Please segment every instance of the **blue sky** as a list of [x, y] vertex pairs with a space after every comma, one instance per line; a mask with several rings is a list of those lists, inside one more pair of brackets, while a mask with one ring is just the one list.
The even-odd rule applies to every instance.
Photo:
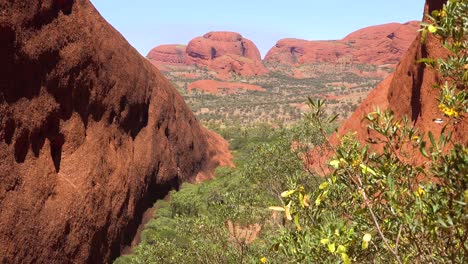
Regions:
[[310, 40], [318, 40], [341, 39], [349, 33], [364, 27], [392, 22], [406, 22], [412, 20], [421, 20], [423, 11], [424, 0], [365, 0], [361, 1], [341, 0], [301, 0], [297, 1], [283, 0], [205, 0], [198, 1], [174, 0], [138, 0], [133, 1], [125, 0], [91, 0], [103, 17], [119, 31], [142, 55], [146, 55], [151, 48], [163, 44], [186, 44], [193, 38], [210, 31], [234, 31], [253, 41], [259, 48], [263, 56], [281, 38], [298, 38]]

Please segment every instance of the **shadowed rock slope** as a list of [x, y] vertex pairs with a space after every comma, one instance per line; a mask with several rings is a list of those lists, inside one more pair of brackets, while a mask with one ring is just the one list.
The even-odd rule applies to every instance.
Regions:
[[230, 164], [227, 145], [220, 137], [202, 128], [177, 92], [161, 74], [129, 45], [124, 38], [103, 19], [88, 0], [62, 0], [22, 1], [0, 0], [0, 67], [0, 263], [107, 263], [120, 254], [122, 246], [130, 242], [144, 210], [157, 198], [184, 181], [206, 178], [217, 164]]

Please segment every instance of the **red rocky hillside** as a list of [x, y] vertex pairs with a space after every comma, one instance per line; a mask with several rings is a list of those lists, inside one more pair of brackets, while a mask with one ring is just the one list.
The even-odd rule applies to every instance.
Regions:
[[372, 64], [376, 65], [391, 64], [396, 64], [407, 49], [416, 36], [416, 32], [419, 27], [419, 22], [412, 21], [404, 24], [393, 23], [368, 27], [357, 31], [350, 34], [341, 40], [327, 41], [310, 41], [298, 39], [285, 39], [279, 40], [273, 48], [272, 47], [263, 60], [270, 65], [283, 64], [297, 65], [304, 64], [309, 64], [322, 62], [337, 63]]
[[153, 64], [158, 65], [170, 64], [187, 65], [195, 65], [213, 70], [217, 73], [219, 78], [228, 79], [231, 77], [231, 73], [244, 76], [253, 76], [265, 74], [267, 71], [263, 66], [259, 50], [253, 42], [243, 37], [239, 33], [231, 32], [210, 32], [202, 36], [198, 37], [191, 40], [186, 47], [179, 45], [165, 45], [159, 46], [150, 51], [147, 57]]
[[107, 263], [120, 254], [121, 248], [130, 242], [145, 209], [181, 182], [195, 180], [197, 174], [204, 176], [221, 163], [229, 163], [226, 143], [218, 136], [201, 127], [181, 97], [163, 76], [131, 47], [123, 37], [103, 19], [88, 0], [1, 1], [0, 34], [2, 47], [0, 53], [0, 263]]
[[[338, 130], [338, 135], [343, 135], [350, 131], [357, 131], [357, 137], [363, 142], [370, 136], [365, 124], [361, 122], [362, 118], [377, 107], [394, 111], [398, 117], [408, 116], [411, 122], [422, 131], [432, 131], [437, 137], [443, 127], [448, 121], [438, 109], [438, 103], [437, 99], [440, 95], [439, 90], [432, 87], [443, 80], [440, 75], [434, 69], [416, 61], [422, 58], [431, 58], [435, 59], [447, 56], [446, 51], [443, 47], [439, 39], [429, 34], [425, 44], [421, 44], [421, 35], [419, 34], [401, 60], [394, 73], [376, 87], [363, 102], [352, 116]], [[466, 122], [460, 122], [448, 128], [454, 132], [453, 140], [464, 144], [468, 144], [468, 127]], [[427, 0], [425, 7], [425, 14], [429, 14], [434, 10], [440, 10], [446, 1], [442, 0]], [[433, 121], [437, 119], [442, 119], [442, 124]]]

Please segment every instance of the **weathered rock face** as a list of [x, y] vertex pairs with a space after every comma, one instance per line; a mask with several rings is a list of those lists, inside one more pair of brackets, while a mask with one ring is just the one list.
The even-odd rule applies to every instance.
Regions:
[[[363, 141], [369, 137], [366, 125], [360, 122], [364, 115], [374, 110], [377, 106], [383, 109], [389, 109], [395, 112], [398, 117], [408, 116], [414, 125], [422, 131], [430, 131], [438, 136], [447, 120], [438, 109], [438, 103], [439, 91], [433, 88], [433, 85], [439, 83], [443, 80], [436, 70], [421, 63], [416, 62], [418, 59], [427, 57], [436, 59], [448, 55], [442, 46], [440, 40], [433, 36], [429, 35], [424, 45], [421, 42], [421, 35], [418, 35], [396, 69], [394, 73], [375, 88], [363, 102], [352, 116], [338, 129], [338, 134], [342, 135], [349, 131], [357, 131], [357, 137]], [[448, 128], [454, 132], [453, 139], [464, 144], [468, 144], [468, 127], [465, 121]], [[446, 0], [427, 0], [425, 7], [425, 14], [429, 14], [434, 10], [441, 9]], [[432, 121], [438, 117], [445, 121], [442, 125]]]
[[186, 52], [186, 46], [182, 45], [162, 45], [156, 47], [150, 51], [147, 57], [150, 61], [153, 61], [158, 62], [164, 64], [182, 64], [182, 65], [186, 64], [185, 54]]
[[194, 38], [189, 43], [184, 51], [185, 56], [181, 55], [182, 45], [166, 45], [157, 47], [150, 52], [147, 56], [154, 65], [158, 66], [166, 64], [175, 64], [173, 63], [202, 66], [217, 72], [219, 78], [225, 79], [229, 79], [232, 73], [243, 76], [252, 76], [264, 74], [267, 72], [262, 63], [259, 50], [252, 41], [244, 38], [238, 33], [232, 32], [209, 32], [203, 36]]
[[21, 1], [0, 0], [0, 34], [1, 40], [0, 61], [0, 242], [0, 263], [108, 263], [119, 254], [122, 245], [129, 242], [143, 212], [158, 195], [162, 195], [181, 181], [195, 179], [197, 173], [203, 173], [220, 163], [227, 162], [216, 148], [226, 151], [226, 144], [200, 126], [180, 96], [164, 77], [129, 45], [122, 36], [101, 17], [88, 0], [63, 0]]
[[282, 39], [269, 51], [265, 57], [265, 62], [271, 64], [276, 64], [280, 63], [293, 65], [298, 64], [306, 64], [322, 62], [339, 63], [362, 63], [379, 65], [386, 64], [396, 64], [407, 49], [416, 36], [419, 25], [418, 22], [412, 21], [404, 24], [394, 23], [368, 27], [357, 31], [340, 40], [334, 41], [310, 41], [298, 39]]
[[239, 33], [229, 32], [210, 32], [201, 37], [198, 37], [190, 41], [187, 47], [188, 61], [194, 63], [204, 64], [208, 65], [210, 61], [225, 55], [229, 55], [240, 56], [253, 61], [260, 61], [261, 59], [259, 51], [253, 42], [242, 37]]

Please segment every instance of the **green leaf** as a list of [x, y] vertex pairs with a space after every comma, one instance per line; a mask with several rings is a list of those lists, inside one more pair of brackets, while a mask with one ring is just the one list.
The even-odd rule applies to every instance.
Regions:
[[319, 187], [320, 191], [321, 190], [325, 189], [329, 187], [329, 183], [330, 182], [326, 181], [322, 183], [321, 183]]
[[363, 174], [369, 173], [375, 176], [377, 175], [375, 171], [372, 169], [363, 164], [360, 164], [361, 170]]
[[340, 161], [338, 160], [333, 160], [329, 162], [329, 166], [330, 164], [333, 168], [338, 169], [340, 164]]
[[315, 203], [315, 205], [318, 206], [320, 205], [322, 200], [321, 199], [321, 195], [320, 195], [316, 198]]
[[365, 241], [362, 241], [361, 248], [364, 250], [368, 248], [368, 245], [369, 243]]
[[292, 219], [290, 207], [291, 207], [292, 202], [291, 200], [285, 208], [285, 213], [287, 220], [290, 220], [291, 222]]
[[329, 123], [331, 123], [337, 119], [339, 115], [340, 114], [337, 114], [333, 116], [329, 121]]
[[296, 214], [294, 218], [294, 222], [296, 227], [298, 231], [301, 231], [302, 229], [299, 222], [299, 214]]
[[298, 197], [299, 195], [299, 201], [302, 208], [304, 208], [305, 207], [304, 202], [304, 195], [301, 193], [299, 193]]
[[269, 209], [271, 210], [278, 211], [282, 211], [280, 212], [285, 211], [285, 208], [284, 207], [274, 206], [270, 206]]
[[351, 261], [349, 257], [346, 253], [341, 253], [341, 256], [344, 264], [351, 264]]
[[440, 218], [438, 218], [438, 222], [444, 227], [447, 228], [448, 227], [446, 223]]
[[326, 239], [321, 239], [320, 242], [321, 244], [326, 245], [330, 242], [328, 238], [324, 238]]
[[337, 253], [346, 253], [347, 250], [345, 246], [341, 245], [340, 244], [337, 248]]
[[391, 191], [395, 190], [395, 186], [393, 177], [390, 175], [388, 175], [386, 179], [387, 180], [387, 184], [389, 188], [390, 192]]
[[281, 245], [280, 243], [274, 243], [276, 244], [272, 245], [271, 250], [275, 252], [278, 252]]
[[281, 193], [281, 197], [287, 197], [294, 193], [296, 190], [288, 190], [290, 191], [285, 191]]
[[420, 149], [419, 147], [421, 153], [424, 157], [429, 158], [429, 154], [428, 156], [426, 149], [425, 148], [426, 144], [425, 141], [422, 141], [420, 145]]
[[364, 147], [361, 152], [361, 156], [363, 160], [364, 159], [367, 157], [368, 149], [367, 147]]
[[434, 138], [434, 137], [431, 131], [429, 131], [428, 134], [430, 141], [433, 146], [437, 146], [436, 145]]
[[328, 250], [332, 253], [334, 253], [336, 250], [335, 244], [333, 242], [332, 244], [328, 244]]

